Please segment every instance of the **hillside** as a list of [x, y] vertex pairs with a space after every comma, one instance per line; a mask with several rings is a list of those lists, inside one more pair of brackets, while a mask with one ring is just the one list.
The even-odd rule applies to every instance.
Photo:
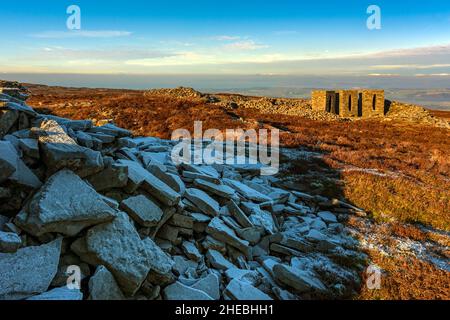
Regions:
[[386, 118], [351, 121], [312, 111], [308, 100], [252, 97], [230, 94], [203, 94], [186, 90], [136, 91], [97, 89], [80, 89], [27, 85], [32, 96], [28, 102], [36, 111], [79, 120], [92, 119], [94, 123], [107, 119], [137, 135], [169, 139], [172, 131], [179, 128], [192, 129], [194, 120], [202, 120], [205, 128], [277, 128], [281, 130], [281, 142], [284, 148], [282, 163], [282, 185], [302, 192], [334, 198], [350, 203], [364, 210], [365, 215], [349, 217], [346, 223], [372, 260], [384, 270], [385, 283], [380, 290], [373, 291], [362, 288], [359, 298], [392, 298], [397, 299], [420, 298], [434, 298], [449, 299], [450, 280], [448, 267], [450, 219], [450, 153], [448, 121], [449, 117], [447, 112], [430, 112], [420, 107], [394, 102]]

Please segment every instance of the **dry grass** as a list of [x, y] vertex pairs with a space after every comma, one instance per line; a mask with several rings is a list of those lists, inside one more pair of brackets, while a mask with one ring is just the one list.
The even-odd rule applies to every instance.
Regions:
[[370, 290], [364, 285], [357, 299], [368, 300], [419, 300], [450, 300], [450, 278], [449, 273], [439, 269], [431, 264], [412, 257], [393, 257], [385, 256], [375, 251], [370, 251], [369, 254], [373, 263], [377, 265], [383, 270], [381, 280], [381, 288], [378, 290]]
[[[173, 129], [184, 128], [191, 130], [195, 120], [204, 120], [204, 130], [209, 129], [274, 127], [282, 129], [281, 141], [284, 146], [294, 148], [304, 147], [324, 154], [323, 158], [310, 161], [300, 159], [291, 161], [290, 174], [297, 176], [309, 191], [345, 199], [368, 211], [378, 220], [420, 223], [450, 231], [450, 130], [402, 122], [384, 122], [367, 120], [351, 122], [341, 121], [315, 121], [296, 116], [264, 114], [257, 110], [240, 108], [231, 111], [215, 105], [205, 104], [199, 101], [172, 99], [168, 97], [144, 97], [140, 91], [74, 89], [31, 86], [33, 94], [30, 104], [57, 115], [77, 119], [112, 119], [120, 126], [131, 130], [138, 135], [150, 135], [168, 139]], [[385, 272], [381, 290], [368, 290], [363, 287], [358, 299], [450, 299], [449, 274], [430, 264], [411, 257], [386, 257], [372, 250], [369, 255]], [[393, 235], [420, 241], [436, 241], [448, 245], [448, 238], [428, 234], [413, 226], [408, 226], [398, 223], [392, 223], [384, 231], [387, 244]], [[450, 118], [449, 113], [434, 113], [444, 118]], [[312, 187], [321, 181], [321, 188]], [[376, 168], [375, 172], [363, 171]], [[440, 254], [449, 256], [449, 251]]]
[[[327, 121], [311, 120], [298, 116], [263, 114], [259, 110], [242, 108], [231, 111], [212, 104], [205, 104], [198, 100], [179, 99], [157, 96], [145, 96], [139, 91], [81, 89], [30, 86], [33, 94], [29, 104], [39, 107], [48, 106], [48, 111], [58, 115], [75, 119], [113, 119], [118, 125], [131, 130], [138, 135], [150, 135], [168, 139], [174, 129], [185, 128], [192, 131], [195, 119], [203, 121], [204, 130], [211, 128], [223, 130], [227, 128], [243, 128], [274, 127], [282, 129], [281, 141], [284, 146], [296, 148], [305, 147], [325, 154], [324, 160], [313, 165], [302, 162], [293, 162], [292, 172], [306, 174], [311, 178], [316, 170], [316, 179], [320, 180], [325, 171], [337, 173], [338, 178], [343, 179], [343, 186], [326, 184], [326, 194], [342, 197], [372, 213], [374, 217], [382, 219], [392, 219], [405, 222], [418, 222], [449, 230], [450, 208], [450, 130], [402, 122], [387, 122], [371, 120], [353, 121]], [[374, 169], [387, 176], [378, 176], [362, 169]]]

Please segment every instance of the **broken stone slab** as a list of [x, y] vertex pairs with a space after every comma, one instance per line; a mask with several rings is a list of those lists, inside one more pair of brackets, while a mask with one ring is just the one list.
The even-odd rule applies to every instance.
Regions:
[[57, 171], [63, 168], [67, 168], [77, 172], [82, 178], [96, 173], [104, 169], [103, 159], [101, 153], [78, 145], [66, 132], [63, 127], [53, 120], [49, 120], [47, 121], [43, 121], [38, 132], [39, 138], [38, 138], [41, 149], [43, 153], [43, 160], [51, 172]]
[[17, 300], [24, 299], [36, 294], [40, 294], [46, 291], [57, 272], [61, 248], [62, 239], [58, 239], [50, 243], [36, 247], [27, 247], [19, 250], [15, 253], [0, 253], [0, 268], [1, 272], [0, 281], [0, 300]]
[[11, 232], [6, 232], [0, 231], [0, 253], [13, 253], [17, 251], [20, 247], [22, 245], [22, 241], [20, 237], [15, 233]]
[[227, 206], [229, 210], [229, 211], [232, 215], [242, 227], [247, 228], [254, 227], [253, 223], [251, 222], [247, 216], [232, 199], [228, 204]]
[[227, 179], [223, 179], [223, 182], [227, 185], [231, 187], [241, 194], [244, 197], [248, 199], [252, 200], [256, 202], [269, 202], [273, 200], [269, 197], [249, 187], [241, 182], [235, 180]]
[[144, 195], [137, 195], [139, 196], [129, 198], [121, 202], [121, 208], [129, 214], [131, 218], [135, 221], [140, 225], [146, 227], [153, 227], [158, 225], [162, 218], [163, 214], [163, 210], [156, 204]]
[[62, 170], [48, 179], [46, 183], [41, 189], [31, 200], [28, 206], [17, 216], [15, 220], [18, 225], [33, 235], [38, 236], [51, 232], [60, 233], [69, 236], [75, 236], [82, 230], [87, 227], [113, 220], [114, 219], [116, 211], [106, 204], [102, 197], [79, 177], [71, 171], [67, 170]]
[[187, 286], [178, 281], [170, 285], [164, 289], [163, 293], [165, 300], [215, 300], [203, 291]]
[[235, 268], [235, 266], [229, 261], [225, 258], [223, 256], [219, 251], [213, 250], [212, 251], [211, 249], [207, 251], [206, 256], [209, 263], [213, 268], [220, 270], [226, 270], [230, 268]]
[[[40, 180], [36, 176], [25, 164], [20, 158], [14, 146], [8, 141], [0, 141], [0, 167], [2, 167], [6, 170], [4, 172], [0, 172], [0, 182], [2, 177], [7, 176], [9, 180], [10, 180], [20, 185], [23, 185], [35, 189], [39, 188], [42, 184]], [[12, 170], [11, 167], [14, 168], [14, 172], [10, 173], [8, 172]]]
[[185, 197], [193, 203], [204, 213], [214, 217], [218, 215], [220, 208], [220, 206], [218, 202], [212, 198], [202, 190], [192, 188], [188, 188], [185, 193]]
[[273, 266], [273, 270], [274, 278], [281, 283], [286, 286], [295, 289], [299, 293], [311, 292], [314, 293], [322, 292], [326, 291], [326, 287], [318, 277], [311, 272], [302, 270], [289, 266], [282, 264], [278, 264]]
[[24, 154], [30, 157], [35, 159], [39, 159], [40, 156], [39, 149], [38, 141], [35, 139], [19, 139], [19, 145]]
[[182, 247], [183, 251], [188, 258], [197, 262], [199, 262], [202, 258], [203, 257], [194, 243], [189, 241], [184, 241], [182, 245]]
[[252, 254], [251, 253], [251, 248], [248, 241], [243, 240], [238, 237], [233, 230], [226, 225], [221, 219], [216, 217], [209, 224], [206, 230], [207, 233], [217, 240], [222, 241], [237, 249], [243, 253], [248, 257], [246, 258], [251, 258]]
[[77, 289], [70, 289], [65, 286], [64, 287], [56, 288], [44, 293], [29, 298], [26, 300], [43, 301], [52, 301], [50, 300], [59, 301], [66, 301], [79, 300], [83, 300], [83, 295], [81, 291]]
[[116, 164], [112, 164], [112, 165], [103, 170], [95, 175], [91, 176], [87, 179], [88, 181], [94, 188], [98, 192], [113, 188], [122, 188], [126, 186], [128, 182], [128, 167], [124, 165]]
[[219, 300], [220, 298], [220, 288], [219, 277], [215, 274], [212, 273], [210, 274], [196, 282], [195, 284], [191, 285], [191, 288], [199, 290], [204, 292], [208, 295], [215, 300]]
[[195, 181], [194, 179], [194, 186], [195, 186], [201, 189], [210, 194], [216, 195], [224, 198], [231, 199], [236, 198], [236, 193], [234, 189], [226, 185], [222, 184], [217, 184], [204, 180], [200, 179], [196, 179]]
[[171, 173], [165, 172], [160, 171], [162, 170], [154, 170], [154, 175], [170, 187], [176, 192], [181, 195], [185, 194], [186, 187], [184, 183], [179, 176]]
[[229, 297], [234, 300], [273, 300], [272, 298], [260, 290], [256, 288], [247, 282], [236, 280], [238, 279], [233, 279], [228, 285], [225, 290], [225, 294]]
[[94, 274], [89, 281], [89, 300], [104, 300], [102, 301], [111, 300], [124, 300], [125, 298], [111, 272], [104, 266], [98, 266]]
[[71, 247], [74, 252], [84, 261], [92, 265], [103, 265], [113, 274], [123, 293], [128, 296], [133, 296], [137, 291], [146, 277], [151, 267], [149, 261], [150, 259], [147, 247], [140, 237], [127, 215], [123, 212], [119, 212], [116, 218], [111, 222], [95, 226], [87, 231], [85, 238], [81, 238], [73, 243]]

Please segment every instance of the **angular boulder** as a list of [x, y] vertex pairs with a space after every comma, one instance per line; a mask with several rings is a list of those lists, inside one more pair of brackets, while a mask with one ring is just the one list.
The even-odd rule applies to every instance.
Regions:
[[89, 283], [89, 300], [99, 300], [103, 301], [110, 300], [124, 300], [125, 298], [116, 281], [113, 275], [109, 272], [107, 268], [103, 266], [98, 266], [96, 271], [94, 275], [90, 278]]
[[140, 225], [144, 227], [153, 227], [158, 225], [162, 218], [163, 214], [163, 210], [156, 204], [145, 196], [143, 195], [137, 195], [139, 196], [129, 198], [121, 202], [121, 208], [129, 214], [131, 218], [135, 221]]
[[220, 210], [220, 207], [218, 202], [210, 197], [210, 196], [203, 191], [198, 189], [190, 188], [186, 190], [185, 197], [197, 206], [202, 212], [211, 216], [217, 216]]
[[98, 225], [88, 230], [86, 237], [78, 240], [72, 244], [71, 249], [83, 260], [92, 265], [104, 265], [113, 274], [123, 293], [128, 296], [133, 296], [139, 288], [149, 272], [151, 266], [149, 261], [147, 248], [134, 227], [129, 218], [125, 213], [119, 212], [116, 218], [111, 222]]
[[27, 298], [34, 295], [46, 292], [57, 272], [61, 249], [62, 239], [58, 239], [50, 243], [36, 247], [27, 247], [19, 250], [15, 253], [0, 253], [0, 300], [18, 300]]
[[49, 171], [54, 172], [63, 168], [67, 168], [77, 172], [80, 176], [85, 177], [101, 171], [104, 167], [103, 160], [101, 153], [81, 146], [66, 133], [65, 129], [54, 120], [48, 120], [41, 123], [38, 140], [42, 151], [43, 151], [43, 159]]
[[38, 236], [51, 232], [60, 233], [69, 236], [75, 236], [82, 230], [87, 227], [113, 220], [115, 216], [116, 211], [106, 204], [100, 195], [73, 172], [68, 170], [62, 170], [51, 177], [36, 195], [32, 199], [27, 208], [18, 215], [15, 220], [18, 225], [33, 235]]

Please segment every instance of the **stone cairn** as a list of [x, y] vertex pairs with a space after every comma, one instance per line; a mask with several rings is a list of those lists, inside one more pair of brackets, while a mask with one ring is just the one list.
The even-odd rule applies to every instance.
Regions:
[[[25, 103], [26, 95], [19, 90], [3, 90], [0, 98], [0, 299], [57, 300], [119, 300], [123, 299], [146, 300], [213, 300], [326, 299], [349, 298], [359, 289], [366, 256], [358, 251], [358, 244], [343, 226], [343, 203], [328, 207], [332, 211], [324, 211], [321, 206], [327, 199], [277, 187], [277, 177], [259, 177], [259, 170], [244, 166], [222, 165], [174, 165], [171, 161], [170, 152], [175, 142], [149, 137], [132, 137], [131, 133], [112, 124], [96, 126], [89, 120], [77, 121], [37, 113]], [[77, 286], [77, 274], [81, 280], [81, 286]]]

